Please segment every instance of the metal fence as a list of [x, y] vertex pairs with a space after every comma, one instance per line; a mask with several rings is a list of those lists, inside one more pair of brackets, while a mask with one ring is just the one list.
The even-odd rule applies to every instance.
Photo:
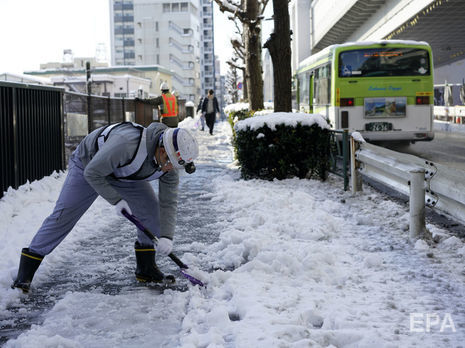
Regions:
[[64, 138], [62, 100], [63, 90], [59, 88], [35, 86], [24, 84], [6, 83], [0, 82], [0, 127], [1, 145], [0, 150], [1, 198], [6, 189], [11, 186], [16, 188], [28, 181], [39, 179], [46, 175], [50, 175], [55, 170], [64, 170]]
[[349, 188], [349, 162], [350, 158], [349, 147], [349, 134], [348, 130], [330, 130], [331, 137], [330, 144], [330, 172], [343, 178], [344, 180], [344, 189], [346, 192]]

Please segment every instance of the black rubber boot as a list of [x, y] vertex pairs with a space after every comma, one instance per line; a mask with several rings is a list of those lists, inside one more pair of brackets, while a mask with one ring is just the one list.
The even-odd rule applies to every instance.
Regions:
[[136, 278], [139, 282], [156, 282], [156, 283], [164, 281], [164, 275], [159, 269], [156, 264], [155, 259], [155, 250], [153, 246], [142, 246], [137, 240], [135, 243], [135, 251], [136, 257], [137, 267], [135, 272]]
[[34, 275], [43, 259], [43, 256], [30, 252], [28, 248], [23, 248], [21, 254], [20, 262], [19, 267], [18, 274], [14, 282], [11, 287], [16, 288], [22, 289], [23, 293], [28, 293], [30, 288], [31, 283]]

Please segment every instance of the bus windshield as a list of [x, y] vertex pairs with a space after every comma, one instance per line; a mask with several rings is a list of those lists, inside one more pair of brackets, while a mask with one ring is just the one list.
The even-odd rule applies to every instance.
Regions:
[[428, 51], [423, 49], [413, 48], [406, 48], [385, 47], [381, 48], [372, 48], [344, 51], [339, 54], [339, 77], [361, 77], [396, 76], [425, 76], [430, 75], [430, 68]]

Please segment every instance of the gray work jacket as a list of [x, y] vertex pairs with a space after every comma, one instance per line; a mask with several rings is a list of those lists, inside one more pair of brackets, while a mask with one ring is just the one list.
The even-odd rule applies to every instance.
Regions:
[[[112, 181], [122, 179], [115, 176], [116, 170], [132, 162], [136, 155], [142, 134], [141, 127], [136, 127], [130, 122], [119, 125], [110, 131], [103, 145], [98, 146], [98, 138], [105, 127], [94, 130], [82, 140], [78, 147], [79, 156], [84, 168], [84, 177], [96, 192], [113, 205], [122, 199], [120, 195], [111, 185]], [[176, 220], [179, 177], [177, 171], [173, 170], [159, 177], [159, 195], [161, 236], [173, 238]], [[139, 170], [123, 180], [128, 181], [146, 180], [160, 169], [154, 158], [155, 151], [159, 138], [167, 126], [161, 123], [152, 123], [146, 130], [146, 138], [147, 156]]]

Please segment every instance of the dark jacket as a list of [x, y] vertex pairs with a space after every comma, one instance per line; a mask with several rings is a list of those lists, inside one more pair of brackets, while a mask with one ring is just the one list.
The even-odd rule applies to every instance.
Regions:
[[198, 106], [196, 111], [198, 112], [202, 110], [203, 102], [203, 98], [200, 98]]
[[[216, 97], [213, 97], [213, 104], [214, 112], [212, 113], [219, 112], [220, 112], [218, 102]], [[207, 97], [205, 97], [202, 106], [202, 112], [207, 112], [208, 100], [210, 99]]]

